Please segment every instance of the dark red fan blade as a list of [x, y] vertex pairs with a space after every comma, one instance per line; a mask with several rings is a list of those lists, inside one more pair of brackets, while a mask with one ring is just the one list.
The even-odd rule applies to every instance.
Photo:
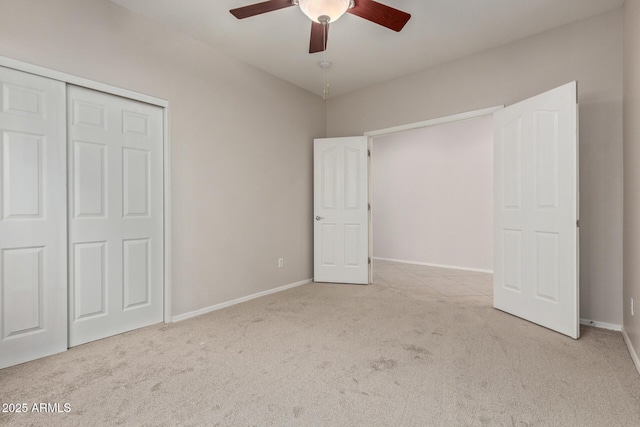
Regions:
[[234, 15], [237, 19], [242, 19], [265, 13], [293, 6], [292, 0], [271, 0], [263, 2], [242, 7], [230, 10], [230, 13]]
[[412, 16], [407, 13], [382, 4], [372, 0], [356, 0], [353, 8], [346, 10], [350, 13], [398, 32], [402, 30], [402, 29]]
[[329, 24], [326, 24], [326, 32], [323, 24], [312, 21], [311, 35], [309, 51], [310, 54], [324, 51], [328, 40]]

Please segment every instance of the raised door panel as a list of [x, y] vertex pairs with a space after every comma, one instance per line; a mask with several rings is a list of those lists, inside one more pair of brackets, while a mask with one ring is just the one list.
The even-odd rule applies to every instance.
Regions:
[[74, 320], [78, 320], [107, 314], [107, 300], [108, 296], [106, 264], [107, 258], [107, 242], [90, 242], [88, 243], [75, 243], [73, 249], [73, 258], [74, 262], [73, 275], [75, 279], [73, 284], [74, 306]]
[[555, 304], [559, 302], [558, 294], [559, 292], [559, 233], [545, 232], [536, 232], [535, 241], [535, 295], [538, 299]]
[[3, 220], [11, 219], [42, 218], [43, 212], [45, 185], [44, 187], [43, 153], [45, 136], [19, 132], [2, 131], [2, 159], [3, 183], [2, 194]]
[[106, 106], [104, 105], [92, 103], [75, 99], [71, 101], [71, 109], [72, 125], [74, 126], [90, 128], [103, 130], [107, 130], [107, 117]]
[[361, 234], [363, 231], [362, 224], [344, 224], [344, 265], [348, 268], [355, 268], [362, 267], [362, 255], [361, 241], [362, 243]]
[[337, 245], [339, 241], [338, 228], [335, 223], [324, 223], [320, 225], [320, 246], [321, 250], [320, 257], [320, 264], [324, 267], [337, 267], [338, 263], [338, 250]]
[[502, 179], [503, 191], [503, 208], [508, 210], [521, 208], [522, 190], [522, 117], [517, 117], [512, 121], [501, 129], [502, 136], [499, 149], [502, 155], [502, 164], [501, 162], [503, 181]]
[[321, 211], [337, 209], [338, 181], [338, 151], [336, 147], [330, 147], [321, 151], [321, 162], [320, 166], [321, 170], [321, 174], [320, 205]]
[[43, 298], [44, 294], [43, 261], [43, 246], [33, 248], [7, 249], [2, 250], [2, 269], [3, 273], [0, 283], [0, 294], [2, 298], [3, 319], [2, 326], [2, 339], [18, 338], [22, 335], [36, 333], [42, 331], [44, 327], [44, 303]]
[[150, 136], [149, 131], [149, 116], [147, 115], [125, 110], [122, 113], [122, 121], [123, 133], [137, 135], [142, 136], [147, 138]]
[[39, 88], [25, 86], [14, 84], [4, 81], [2, 84], [2, 113], [23, 116], [30, 118], [45, 120], [45, 107], [44, 97], [46, 91]]
[[559, 132], [558, 125], [559, 113], [556, 111], [536, 111], [534, 117], [535, 125], [534, 123], [535, 177], [535, 187], [536, 203], [537, 209], [558, 209], [559, 171]]
[[123, 243], [123, 264], [124, 310], [131, 309], [142, 305], [146, 305], [150, 303], [150, 276], [149, 272], [150, 264], [150, 239], [136, 239], [134, 240], [125, 240]]
[[73, 155], [73, 197], [72, 209], [74, 217], [79, 218], [104, 218], [107, 214], [107, 168], [106, 147], [104, 144], [81, 141], [73, 141], [72, 145]]
[[351, 147], [345, 147], [344, 152], [344, 209], [350, 211], [358, 210], [361, 206], [362, 199], [361, 194], [363, 186], [360, 170], [363, 165], [361, 163], [361, 150]]
[[506, 289], [513, 292], [522, 293], [522, 243], [522, 230], [502, 230], [503, 236], [503, 267], [501, 282], [501, 286]]
[[150, 187], [149, 177], [150, 167], [150, 155], [149, 151], [129, 148], [123, 148], [123, 208], [125, 217], [149, 217]]

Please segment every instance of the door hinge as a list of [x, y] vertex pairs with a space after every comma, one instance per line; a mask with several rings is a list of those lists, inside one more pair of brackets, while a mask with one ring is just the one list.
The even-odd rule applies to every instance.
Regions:
[[368, 203], [368, 211], [371, 211], [371, 205], [372, 204]]
[[368, 257], [368, 262], [369, 266], [371, 263], [371, 259], [372, 258]]
[[371, 151], [369, 148], [367, 151], [367, 156], [370, 157], [371, 157]]
[[579, 218], [576, 222], [576, 227], [580, 228], [578, 227], [580, 227], [579, 220]]

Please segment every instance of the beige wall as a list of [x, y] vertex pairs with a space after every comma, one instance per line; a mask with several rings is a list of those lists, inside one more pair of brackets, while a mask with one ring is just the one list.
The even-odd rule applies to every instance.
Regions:
[[398, 79], [332, 99], [327, 104], [327, 136], [346, 136], [502, 104], [508, 105], [573, 80], [579, 80], [580, 101], [581, 269], [581, 317], [611, 324], [622, 325], [622, 211], [623, 207], [622, 136], [622, 11], [619, 9], [602, 15]]
[[[105, 0], [0, 0], [0, 55], [32, 63], [169, 100], [171, 129], [173, 237], [173, 315], [181, 314], [312, 277], [312, 139], [325, 134], [325, 105], [322, 99], [223, 54]], [[285, 257], [285, 269], [277, 269], [277, 257]]]
[[493, 122], [491, 116], [444, 124], [374, 138], [371, 168], [373, 231], [373, 253], [376, 258], [400, 260], [470, 269], [493, 270]]
[[[625, 199], [624, 208], [624, 283], [623, 300], [624, 328], [631, 342], [636, 354], [640, 356], [640, 0], [626, 0], [624, 7], [624, 160]], [[635, 303], [635, 315], [631, 317], [630, 304], [631, 297]]]

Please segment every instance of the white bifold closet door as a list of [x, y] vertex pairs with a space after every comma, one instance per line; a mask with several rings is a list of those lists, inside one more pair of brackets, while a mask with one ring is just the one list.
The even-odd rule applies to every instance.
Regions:
[[67, 89], [69, 218], [69, 347], [163, 321], [163, 113], [161, 108], [111, 95], [69, 85]]
[[65, 83], [6, 68], [0, 66], [0, 368], [17, 364], [67, 350], [67, 298], [66, 191]]

